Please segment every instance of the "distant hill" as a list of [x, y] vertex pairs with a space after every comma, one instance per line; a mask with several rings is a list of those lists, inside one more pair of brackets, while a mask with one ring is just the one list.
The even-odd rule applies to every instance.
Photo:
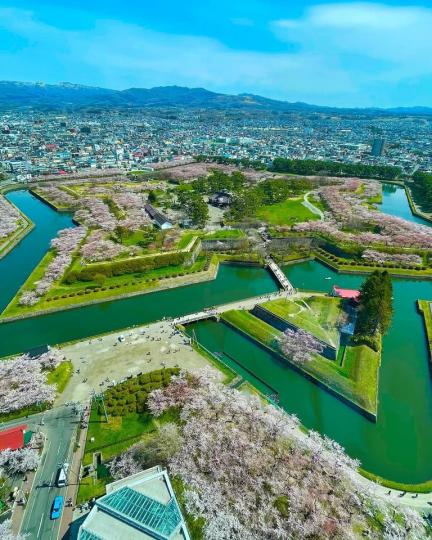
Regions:
[[422, 107], [386, 109], [340, 109], [332, 107], [317, 106], [299, 102], [295, 103], [275, 100], [251, 94], [232, 95], [212, 92], [202, 88], [191, 88], [175, 86], [157, 87], [148, 89], [140, 88], [131, 88], [123, 91], [66, 83], [54, 84], [0, 81], [0, 109], [23, 108], [33, 108], [43, 110], [59, 110], [87, 108], [102, 108], [173, 107], [211, 109], [228, 109], [261, 110], [285, 112], [325, 112], [375, 114], [395, 114], [404, 115], [408, 114], [427, 115], [432, 114], [432, 108]]

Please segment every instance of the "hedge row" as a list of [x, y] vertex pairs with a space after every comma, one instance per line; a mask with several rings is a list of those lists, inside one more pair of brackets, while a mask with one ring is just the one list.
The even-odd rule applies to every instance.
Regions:
[[77, 281], [92, 281], [99, 276], [112, 277], [141, 272], [148, 270], [156, 269], [167, 266], [175, 266], [183, 264], [189, 255], [188, 253], [176, 252], [157, 255], [152, 257], [137, 257], [128, 259], [109, 262], [91, 264], [78, 271], [72, 271], [67, 274], [64, 281], [67, 283], [73, 283]]
[[427, 270], [428, 266], [403, 265], [390, 262], [384, 263], [374, 263], [369, 261], [361, 260], [349, 260], [342, 258], [336, 256], [329, 253], [321, 248], [316, 248], [317, 253], [321, 255], [328, 260], [334, 263], [347, 266], [360, 266], [370, 268], [378, 268], [401, 269], [407, 269], [414, 270], [418, 271]]
[[[165, 368], [131, 378], [105, 391], [105, 405], [108, 414], [115, 416], [121, 416], [130, 413], [148, 413], [146, 403], [149, 393], [156, 389], [165, 387], [169, 384], [172, 375], [179, 375], [180, 368]], [[99, 414], [104, 414], [99, 405]]]
[[166, 279], [174, 278], [197, 273], [208, 270], [210, 265], [210, 258], [207, 258], [204, 268], [201, 270], [197, 269], [189, 272], [187, 271], [180, 272], [163, 276], [144, 279], [137, 279], [126, 283], [104, 286], [89, 285], [83, 290], [67, 293], [46, 298], [46, 302], [56, 301], [60, 299], [72, 298], [78, 296], [83, 296], [91, 294], [95, 292], [102, 292], [117, 289], [121, 289], [125, 287], [138, 285], [144, 283], [149, 283], [159, 281]]

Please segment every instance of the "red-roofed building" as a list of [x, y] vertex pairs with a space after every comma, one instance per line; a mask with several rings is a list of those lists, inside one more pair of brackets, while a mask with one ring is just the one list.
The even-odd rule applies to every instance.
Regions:
[[358, 303], [360, 295], [360, 291], [358, 290], [350, 289], [346, 289], [339, 287], [336, 285], [333, 286], [332, 295], [334, 296], [349, 300], [352, 300]]
[[25, 424], [23, 424], [18, 426], [1, 431], [0, 432], [0, 451], [8, 449], [14, 450], [23, 448], [25, 443], [24, 442], [24, 435], [26, 431], [28, 426]]

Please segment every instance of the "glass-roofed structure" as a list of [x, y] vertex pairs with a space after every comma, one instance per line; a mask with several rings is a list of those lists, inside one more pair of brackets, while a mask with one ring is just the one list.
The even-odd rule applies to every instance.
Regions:
[[159, 467], [155, 467], [106, 486], [107, 494], [96, 501], [95, 505], [80, 528], [78, 540], [111, 540], [123, 538], [130, 540], [148, 539], [165, 540], [190, 540], [190, 538], [166, 471]]

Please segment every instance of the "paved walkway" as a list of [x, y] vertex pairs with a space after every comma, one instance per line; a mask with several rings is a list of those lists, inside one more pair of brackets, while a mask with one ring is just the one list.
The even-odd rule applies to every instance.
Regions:
[[374, 482], [360, 475], [360, 481], [372, 492], [373, 496], [395, 504], [412, 508], [418, 511], [430, 514], [432, 513], [432, 493], [417, 493], [405, 492], [398, 490], [388, 488]]
[[185, 336], [175, 329], [171, 321], [162, 321], [145, 326], [135, 327], [98, 337], [94, 337], [60, 348], [65, 356], [72, 361], [74, 372], [70, 381], [64, 391], [56, 400], [56, 405], [72, 401], [85, 402], [93, 390], [97, 392], [104, 391], [113, 380], [117, 383], [129, 376], [133, 376], [165, 367], [180, 367], [191, 371], [205, 366], [210, 363], [191, 347]]
[[[68, 481], [69, 482], [65, 496], [65, 501], [71, 498], [72, 506], [65, 506], [62, 516], [58, 539], [68, 538], [69, 534], [69, 529], [73, 519], [73, 514], [79, 487], [81, 463], [84, 455], [85, 445], [88, 427], [88, 422], [85, 428], [81, 429], [79, 440], [78, 442], [79, 446], [74, 452], [69, 470]], [[89, 414], [90, 408], [90, 402], [88, 402], [87, 416]]]
[[313, 213], [317, 215], [319, 215], [321, 221], [325, 220], [324, 219], [324, 215], [322, 211], [310, 202], [308, 198], [309, 196], [312, 192], [309, 192], [304, 195], [304, 198], [303, 205], [307, 208]]

